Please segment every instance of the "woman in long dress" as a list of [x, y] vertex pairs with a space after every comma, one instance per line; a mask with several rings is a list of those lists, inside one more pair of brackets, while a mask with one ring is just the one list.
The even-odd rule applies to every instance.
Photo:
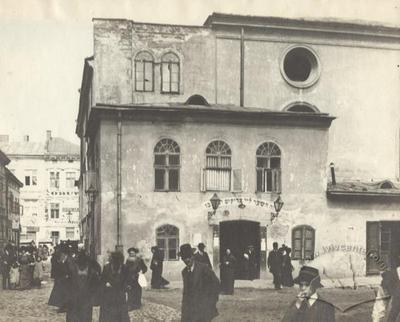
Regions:
[[154, 289], [164, 288], [164, 286], [170, 283], [162, 277], [163, 267], [163, 255], [162, 253], [157, 246], [152, 246], [151, 250], [153, 254], [151, 261], [150, 268], [152, 271], [151, 283], [151, 287]]
[[119, 252], [113, 252], [110, 256], [110, 261], [105, 265], [101, 276], [102, 290], [100, 296], [101, 300], [100, 309], [100, 317], [99, 322], [130, 322], [128, 311], [128, 308], [126, 300], [126, 283], [124, 270], [124, 260], [123, 255]]
[[291, 256], [290, 258], [291, 248], [286, 248], [284, 249], [285, 253], [282, 257], [282, 285], [287, 287], [291, 287], [294, 285], [292, 273], [293, 269], [293, 267], [291, 263]]
[[20, 289], [22, 290], [29, 289], [31, 286], [32, 281], [31, 270], [31, 265], [30, 267], [31, 261], [31, 256], [27, 250], [23, 249], [19, 260], [20, 266]]
[[226, 249], [226, 251], [223, 257], [222, 261], [220, 265], [221, 269], [221, 290], [223, 294], [227, 294], [232, 295], [234, 292], [235, 270], [236, 263], [236, 259], [231, 252], [230, 249]]
[[128, 250], [129, 257], [127, 258], [125, 266], [128, 296], [128, 306], [129, 310], [133, 310], [140, 309], [141, 307], [142, 288], [139, 284], [138, 280], [140, 271], [143, 275], [147, 271], [147, 267], [141, 257], [137, 256], [139, 250], [131, 246]]

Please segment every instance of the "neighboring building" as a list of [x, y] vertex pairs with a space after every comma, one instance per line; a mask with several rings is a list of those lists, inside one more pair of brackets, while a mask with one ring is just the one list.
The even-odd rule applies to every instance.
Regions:
[[21, 231], [20, 240], [21, 244], [27, 243], [33, 240], [37, 243], [57, 244], [62, 240], [79, 240], [80, 236], [79, 225], [79, 193], [75, 182], [79, 177], [79, 147], [61, 138], [51, 137], [51, 132], [47, 131], [46, 139], [42, 142], [30, 142], [29, 136], [25, 136], [23, 142], [8, 142], [8, 138], [4, 135], [0, 146], [5, 151], [11, 160], [9, 167], [11, 172], [24, 184], [20, 194], [21, 216]]
[[[247, 246], [254, 245], [259, 261], [260, 274], [267, 275], [265, 256], [275, 241], [292, 246], [293, 263], [297, 268], [305, 263], [317, 266], [329, 277], [375, 274], [381, 260], [387, 266], [395, 265], [400, 247], [400, 191], [399, 187], [400, 155], [399, 148], [400, 108], [399, 75], [400, 39], [398, 27], [335, 21], [317, 21], [218, 14], [210, 15], [203, 26], [161, 25], [114, 19], [94, 19], [94, 56], [85, 60], [78, 119], [76, 131], [81, 140], [81, 218], [83, 235], [93, 254], [103, 262], [108, 251], [136, 246], [148, 257], [151, 245], [157, 244], [163, 249], [166, 261], [164, 268], [169, 278], [178, 278], [180, 265], [177, 252], [179, 244], [205, 242], [217, 271], [221, 253], [229, 246], [240, 261]], [[279, 195], [285, 203], [278, 217], [273, 220], [274, 202]], [[215, 212], [212, 208], [210, 200], [215, 192], [221, 201]], [[335, 162], [336, 182], [331, 182], [330, 162]]]
[[19, 245], [20, 239], [20, 232], [21, 228], [20, 223], [21, 210], [20, 201], [20, 190], [23, 186], [22, 182], [18, 180], [16, 176], [6, 167], [6, 185], [7, 189], [6, 193], [7, 199], [8, 226], [8, 240], [13, 241], [15, 245]]
[[12, 241], [17, 245], [19, 241], [20, 225], [19, 227], [20, 211], [19, 199], [20, 189], [23, 185], [11, 172], [6, 166], [11, 162], [8, 156], [0, 149], [0, 248], [4, 247], [8, 241]]

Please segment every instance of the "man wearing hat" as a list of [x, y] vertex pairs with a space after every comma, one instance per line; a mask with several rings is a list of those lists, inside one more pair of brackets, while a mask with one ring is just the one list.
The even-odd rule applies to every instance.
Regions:
[[300, 271], [298, 277], [294, 279], [294, 283], [299, 285], [300, 289], [300, 292], [297, 297], [297, 300], [292, 303], [281, 322], [335, 322], [335, 317], [334, 306], [331, 304], [325, 301], [318, 295], [317, 290], [322, 287], [321, 281], [318, 269], [308, 266], [303, 266]]
[[212, 269], [211, 260], [210, 262], [209, 256], [207, 252], [205, 252], [205, 248], [206, 248], [205, 244], [201, 242], [201, 243], [198, 244], [198, 250], [195, 254], [195, 260], [198, 262], [204, 263]]
[[207, 264], [197, 261], [195, 257], [194, 253], [190, 244], [181, 244], [179, 255], [186, 266], [182, 271], [183, 285], [182, 310], [181, 319], [182, 322], [208, 322], [218, 315], [216, 304], [218, 300], [220, 283], [217, 277]]

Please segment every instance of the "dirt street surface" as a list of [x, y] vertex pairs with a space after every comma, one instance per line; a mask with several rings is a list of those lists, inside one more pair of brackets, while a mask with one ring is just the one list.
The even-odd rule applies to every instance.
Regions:
[[[281, 320], [288, 306], [296, 296], [296, 289], [286, 289], [279, 291], [268, 289], [261, 289], [241, 288], [235, 290], [235, 296], [221, 295], [218, 307], [220, 315], [213, 321], [217, 322], [228, 321], [252, 322], [257, 321], [276, 322]], [[10, 321], [39, 322], [45, 321], [52, 322], [65, 321], [65, 314], [58, 314], [54, 308], [47, 305], [47, 301], [51, 291], [52, 283], [47, 283], [42, 288], [23, 291], [6, 291], [0, 290], [0, 322]], [[179, 321], [182, 289], [167, 289], [165, 290], [143, 290], [143, 309], [129, 313], [132, 321]], [[373, 299], [374, 293], [370, 288], [361, 288], [357, 290], [345, 289], [326, 289], [322, 292], [325, 298], [331, 301], [342, 310], [354, 304]], [[366, 322], [371, 321], [370, 315], [372, 311], [373, 301], [359, 305], [343, 313], [337, 308], [336, 313], [336, 322]], [[94, 308], [94, 321], [98, 321], [99, 308]]]

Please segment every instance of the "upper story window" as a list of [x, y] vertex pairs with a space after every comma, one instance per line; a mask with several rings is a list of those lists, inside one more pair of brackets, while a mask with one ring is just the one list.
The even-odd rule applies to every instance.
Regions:
[[76, 173], [74, 172], [66, 172], [66, 188], [73, 188], [75, 187]]
[[165, 260], [178, 260], [179, 238], [179, 229], [175, 226], [166, 224], [156, 229], [156, 243], [158, 247], [163, 254]]
[[152, 55], [148, 52], [141, 52], [136, 55], [135, 60], [135, 91], [152, 92], [154, 89], [154, 60]]
[[206, 158], [205, 181], [205, 190], [225, 191], [229, 191], [231, 188], [231, 157], [232, 153], [230, 148], [228, 144], [223, 141], [218, 140], [212, 142], [207, 146], [206, 151]]
[[50, 172], [50, 188], [58, 188], [60, 187], [59, 183], [60, 179], [59, 172]]
[[298, 260], [310, 260], [314, 259], [315, 239], [315, 229], [310, 226], [304, 225], [300, 225], [302, 226], [297, 226], [293, 228], [292, 233], [292, 258]]
[[161, 93], [179, 93], [180, 85], [180, 62], [179, 58], [176, 54], [172, 53], [167, 53], [162, 56], [161, 63]]
[[274, 143], [270, 142], [266, 142], [259, 146], [256, 152], [256, 156], [257, 162], [256, 166], [257, 184], [257, 192], [281, 192], [281, 152], [279, 147]]
[[179, 191], [180, 153], [180, 149], [178, 144], [174, 141], [170, 139], [161, 139], [156, 145], [154, 149], [154, 157], [155, 179], [155, 191]]
[[60, 208], [59, 203], [51, 203], [50, 206], [50, 217], [53, 219], [58, 219], [59, 217], [60, 212]]
[[36, 186], [37, 184], [37, 170], [26, 170], [25, 173], [25, 186]]

